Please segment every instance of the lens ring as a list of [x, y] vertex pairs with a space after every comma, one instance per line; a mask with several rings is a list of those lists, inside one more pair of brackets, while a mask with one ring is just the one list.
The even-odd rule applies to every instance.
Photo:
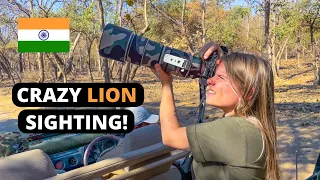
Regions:
[[46, 30], [41, 30], [38, 34], [39, 39], [45, 41], [43, 40], [47, 40], [49, 37], [49, 32]]

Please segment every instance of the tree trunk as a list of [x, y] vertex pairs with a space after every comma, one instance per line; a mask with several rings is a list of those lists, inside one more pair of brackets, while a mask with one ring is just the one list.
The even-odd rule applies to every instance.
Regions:
[[19, 82], [21, 82], [21, 79], [18, 73], [16, 73], [16, 71], [10, 67], [10, 60], [8, 59], [7, 58], [3, 53], [2, 54], [0, 50], [0, 55], [3, 60], [4, 61], [0, 61], [0, 65], [5, 72], [6, 70], [6, 74], [7, 72], [9, 79], [11, 76], [11, 78], [13, 82], [14, 85], [15, 83], [15, 81], [14, 76], [12, 72], [13, 70], [14, 72], [17, 76], [19, 78]]
[[119, 26], [122, 27], [122, 15], [123, 1], [121, 0], [119, 0], [119, 7], [120, 5], [119, 9], [119, 13], [118, 11], [119, 17]]
[[144, 3], [144, 17], [145, 25], [144, 29], [141, 30], [139, 34], [141, 36], [143, 36], [146, 32], [150, 30], [149, 25], [147, 11], [147, 0], [145, 0]]
[[310, 37], [311, 47], [311, 51], [315, 58], [316, 58], [315, 50], [315, 46], [314, 31], [314, 27], [312, 26], [310, 26], [309, 30], [310, 28]]
[[0, 66], [0, 82], [4, 81], [3, 80], [2, 68]]
[[266, 56], [271, 63], [272, 59], [271, 49], [270, 36], [270, 28], [269, 24], [270, 20], [270, 0], [264, 0], [264, 31], [264, 38], [265, 40], [264, 45], [264, 49], [267, 49]]
[[108, 60], [107, 58], [102, 58], [103, 68], [104, 79], [105, 83], [110, 83], [110, 77], [111, 75], [109, 73], [109, 69], [108, 65], [109, 67]]
[[113, 70], [116, 63], [116, 62], [114, 59], [111, 64], [111, 67], [109, 71], [110, 79], [113, 79], [113, 75], [111, 74], [113, 74]]
[[282, 60], [282, 56], [284, 49], [288, 48], [287, 47], [287, 43], [290, 37], [287, 37], [283, 44], [282, 44], [278, 53], [277, 54], [276, 59], [275, 57], [276, 61], [276, 66], [278, 76], [279, 74], [280, 64], [281, 58]]
[[[98, 54], [96, 61], [97, 59], [98, 67], [98, 71], [99, 75], [102, 75], [102, 59], [101, 56], [100, 58]], [[107, 70], [108, 72], [108, 69]]]
[[31, 66], [32, 68], [29, 56], [29, 53], [27, 53], [27, 57], [28, 65], [28, 70], [30, 73], [31, 70]]
[[92, 44], [94, 40], [92, 40], [89, 38], [87, 38], [86, 41], [88, 58], [88, 63], [87, 61], [88, 67], [88, 73], [90, 77], [90, 81], [93, 82], [93, 77], [91, 67], [91, 50]]
[[93, 82], [93, 77], [91, 67], [91, 57], [90, 56], [91, 52], [89, 51], [91, 51], [89, 47], [87, 50], [88, 55], [88, 59], [87, 63], [88, 67], [88, 71], [89, 77], [91, 82]]
[[130, 69], [130, 67], [131, 63], [127, 62], [126, 62], [125, 66], [125, 70], [123, 74], [122, 81], [123, 83], [127, 83], [129, 81], [127, 81], [130, 74], [131, 67]]
[[300, 67], [300, 63], [301, 49], [302, 48], [301, 45], [301, 27], [298, 28], [297, 41], [297, 55], [298, 67]]
[[317, 61], [317, 57], [316, 48], [314, 36], [314, 28], [313, 24], [311, 24], [309, 30], [310, 28], [310, 33], [311, 49], [312, 56], [314, 59], [314, 80], [315, 84], [316, 84], [320, 83], [319, 74], [318, 66]]
[[[101, 64], [102, 59], [99, 55], [99, 53], [96, 59], [96, 61], [98, 65], [98, 70], [99, 76], [102, 75], [102, 62]], [[99, 46], [98, 45], [99, 41], [96, 41], [96, 52], [99, 52]]]
[[6, 72], [9, 78], [11, 78], [11, 79], [13, 83], [14, 84], [15, 84], [15, 80], [9, 68], [9, 67], [6, 66], [5, 63], [4, 63], [0, 61], [0, 65], [2, 69]]
[[273, 74], [275, 79], [278, 78], [278, 72], [276, 66], [276, 59], [273, 54], [272, 52], [274, 52], [274, 48], [275, 48], [273, 45], [271, 48], [270, 46], [270, 50], [268, 47], [268, 53], [272, 53], [270, 54], [271, 56], [271, 63]]
[[84, 65], [83, 60], [82, 50], [80, 48], [79, 55], [79, 61], [80, 65], [79, 63], [80, 67], [79, 70], [80, 68], [80, 72], [84, 71], [83, 70], [83, 63]]
[[139, 67], [138, 65], [135, 65], [132, 71], [131, 78], [130, 76], [130, 81], [134, 81], [133, 80]]
[[180, 34], [182, 34], [182, 38], [184, 38], [188, 46], [188, 50], [193, 56], [194, 54], [194, 50], [193, 45], [189, 38], [188, 34], [188, 30], [186, 25], [185, 24], [185, 14], [186, 4], [186, 0], [183, 0], [183, 8], [181, 18], [182, 23], [181, 26], [182, 33]]
[[247, 28], [246, 39], [249, 40], [250, 26], [250, 14], [248, 14], [247, 19]]
[[[276, 64], [277, 62], [277, 60], [275, 56], [275, 52], [276, 46], [275, 48], [276, 43], [275, 42], [275, 38], [276, 38], [274, 33], [270, 34], [270, 4], [270, 0], [264, 0], [266, 1], [265, 8], [266, 8], [265, 11], [267, 11], [266, 14], [266, 18], [268, 21], [269, 22], [265, 22], [265, 30], [267, 30], [267, 33], [266, 33], [268, 37], [265, 39], [269, 40], [267, 41], [268, 57], [270, 61], [271, 59], [271, 64], [273, 72], [274, 77], [276, 80], [279, 76]], [[276, 25], [276, 16], [274, 13], [272, 17], [273, 23], [272, 25], [275, 27]], [[268, 13], [269, 15], [267, 15]]]
[[87, 61], [88, 67], [88, 72], [90, 79], [91, 82], [94, 82], [93, 79], [91, 68], [91, 65], [90, 60], [91, 62], [90, 57], [88, 57], [88, 63]]
[[[133, 65], [133, 64], [126, 62], [124, 76], [123, 74], [122, 82], [128, 82], [132, 79], [133, 79], [135, 75], [135, 71], [134, 74], [134, 75], [130, 77], [131, 72]], [[147, 0], [144, 0], [144, 19], [145, 25], [144, 29], [142, 29], [139, 33], [140, 36], [143, 36], [146, 32], [150, 30], [149, 26], [147, 10]], [[184, 18], [183, 16], [182, 18]]]
[[58, 78], [57, 74], [58, 72], [58, 68], [54, 60], [52, 60], [52, 59], [47, 53], [46, 55], [49, 61], [50, 62], [49, 67], [52, 67], [53, 71], [53, 72], [55, 76], [55, 78], [54, 76], [55, 80], [56, 82]]
[[[58, 58], [60, 57], [54, 56], [56, 58], [53, 59], [56, 65], [59, 70], [59, 71], [56, 75], [56, 80], [60, 81], [58, 80], [60, 80], [59, 73], [60, 71], [61, 73], [63, 78], [63, 82], [66, 83], [67, 83], [67, 79], [65, 74], [63, 70], [62, 64], [58, 62]], [[46, 56], [49, 58], [50, 58], [48, 55]]]
[[[74, 52], [77, 45], [79, 41], [81, 33], [78, 33], [77, 37], [75, 39], [71, 48], [70, 47], [69, 55], [66, 65], [64, 65], [64, 74], [65, 76], [71, 72], [73, 63]], [[59, 71], [58, 74], [58, 79], [60, 80], [62, 77], [62, 71]], [[59, 55], [55, 53], [53, 54], [56, 54], [54, 55], [59, 57], [58, 59], [59, 61], [63, 61], [62, 60], [59, 56]]]
[[88, 72], [90, 79], [91, 82], [93, 82], [93, 77], [91, 69], [91, 45], [89, 45], [88, 49], [87, 47], [88, 59], [88, 63], [87, 61], [88, 67]]
[[[55, 81], [59, 80], [58, 79], [58, 75], [57, 77], [58, 72], [58, 68], [53, 62], [52, 65], [54, 71], [55, 77]], [[64, 78], [64, 80], [65, 80], [65, 79]]]
[[[104, 19], [104, 11], [103, 7], [102, 0], [98, 0], [98, 5], [97, 3], [99, 13], [99, 17], [100, 25], [101, 32], [103, 32], [105, 24]], [[104, 79], [105, 83], [109, 83], [110, 81], [109, 67], [108, 60], [107, 58], [102, 58], [103, 69]], [[101, 66], [101, 59], [99, 56], [99, 74], [101, 74], [102, 67]], [[98, 46], [98, 40], [97, 43], [97, 51], [99, 51]]]
[[122, 74], [122, 70], [124, 63], [120, 62], [118, 62], [118, 69], [117, 73], [118, 77], [118, 82], [121, 82]]
[[317, 82], [317, 85], [320, 85], [320, 67], [319, 66], [317, 67], [318, 71], [316, 79], [317, 78], [316, 84]]
[[302, 59], [304, 62], [305, 56], [305, 48], [303, 46], [302, 51]]
[[39, 81], [37, 82], [42, 83], [44, 82], [44, 77], [45, 79], [44, 74], [44, 60], [43, 53], [38, 53], [38, 61], [40, 74]]
[[206, 42], [206, 36], [205, 21], [206, 6], [206, 0], [203, 0], [202, 7], [202, 43], [205, 44]]
[[22, 75], [23, 71], [23, 56], [22, 58], [23, 54], [24, 53], [19, 53], [19, 71]]
[[288, 46], [286, 44], [285, 51], [285, 59], [287, 62], [288, 56]]

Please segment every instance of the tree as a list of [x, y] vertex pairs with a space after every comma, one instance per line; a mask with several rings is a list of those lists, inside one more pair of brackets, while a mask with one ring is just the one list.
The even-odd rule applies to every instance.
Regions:
[[[147, 0], [144, 0], [143, 11], [144, 23], [145, 25], [143, 29], [138, 33], [136, 33], [140, 36], [144, 36], [143, 35], [150, 30], [148, 18], [148, 13], [147, 9], [148, 5]], [[125, 70], [123, 78], [122, 77], [122, 82], [129, 82], [130, 79], [132, 81], [134, 78], [138, 68], [140, 67], [138, 66], [134, 66], [136, 67], [132, 70], [132, 74], [130, 78], [129, 74], [130, 76], [130, 69], [132, 69], [133, 64], [127, 63], [125, 67]], [[132, 24], [134, 28], [135, 26], [132, 20], [130, 21]]]
[[[98, 5], [99, 16], [100, 24], [100, 28], [101, 32], [103, 32], [105, 24], [104, 19], [104, 11], [103, 7], [102, 0], [98, 0], [97, 7]], [[105, 83], [109, 83], [110, 81], [109, 71], [108, 62], [107, 63], [108, 59], [107, 58], [103, 58], [103, 65], [104, 79]], [[100, 66], [99, 69], [100, 71]], [[98, 48], [97, 49], [98, 51]]]
[[193, 44], [190, 38], [189, 30], [185, 20], [186, 8], [186, 0], [183, 0], [182, 3], [181, 20], [179, 21], [172, 17], [171, 16], [160, 9], [151, 2], [151, 6], [160, 14], [167, 20], [169, 21], [174, 28], [175, 31], [179, 33], [180, 37], [186, 42], [189, 53], [194, 54], [195, 52]]
[[314, 35], [316, 31], [320, 29], [320, 3], [316, 0], [307, 0], [302, 2], [303, 12], [303, 17], [304, 23], [309, 29], [310, 36], [311, 50], [311, 54], [314, 60], [314, 84], [316, 84], [320, 85], [320, 69], [317, 62], [320, 57], [317, 57], [318, 51], [320, 52], [320, 50], [316, 49], [316, 43]]

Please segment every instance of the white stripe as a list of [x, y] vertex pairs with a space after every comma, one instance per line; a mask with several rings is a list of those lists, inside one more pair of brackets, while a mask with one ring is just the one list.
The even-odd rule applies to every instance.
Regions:
[[[18, 41], [41, 41], [41, 40], [38, 35], [41, 30], [41, 29], [37, 30], [18, 30]], [[63, 30], [59, 30], [45, 29], [47, 30], [49, 34], [49, 38], [45, 41], [69, 41], [69, 29]]]

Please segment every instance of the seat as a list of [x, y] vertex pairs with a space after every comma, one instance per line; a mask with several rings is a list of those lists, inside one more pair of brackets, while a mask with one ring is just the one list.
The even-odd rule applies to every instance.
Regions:
[[13, 155], [0, 159], [0, 179], [11, 180], [42, 180], [57, 175], [56, 171], [48, 155], [43, 151], [39, 149], [36, 149]]
[[[127, 153], [133, 151], [155, 144], [162, 142], [161, 130], [159, 124], [154, 124], [137, 129], [126, 135], [124, 139], [119, 142], [118, 146], [113, 149], [100, 157], [99, 161], [119, 155], [123, 153]], [[169, 163], [167, 163], [158, 168], [151, 171], [146, 171], [137, 176], [136, 176], [130, 180], [136, 180], [145, 179], [150, 176], [150, 180], [156, 180], [177, 179], [181, 179], [181, 175], [177, 168]], [[128, 172], [143, 166], [157, 161], [170, 156], [172, 154], [169, 152], [156, 158], [124, 168], [125, 172]], [[121, 170], [114, 173], [115, 174], [120, 174], [125, 173]]]
[[[146, 147], [157, 143], [162, 142], [161, 130], [159, 124], [151, 124], [153, 125], [146, 126], [135, 130], [125, 136], [123, 148], [125, 153]], [[146, 179], [150, 178], [150, 180], [165, 180], [169, 178], [172, 179], [181, 179], [181, 175], [178, 169], [170, 162], [162, 165], [155, 169], [149, 170], [151, 171], [146, 171], [129, 180], [137, 180]], [[152, 163], [171, 156], [171, 152], [167, 153], [157, 157], [125, 168], [125, 171], [128, 172], [141, 167], [148, 164]]]

